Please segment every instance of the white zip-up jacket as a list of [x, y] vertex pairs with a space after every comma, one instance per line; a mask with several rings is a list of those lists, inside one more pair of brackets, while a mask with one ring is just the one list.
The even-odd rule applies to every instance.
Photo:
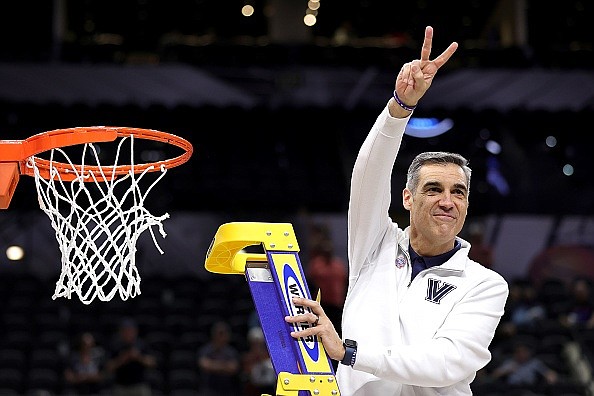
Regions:
[[392, 171], [408, 119], [398, 119], [390, 116], [386, 107], [379, 116], [361, 148], [353, 169], [349, 210], [349, 285], [342, 319], [342, 336], [359, 342], [354, 367], [339, 365], [337, 376], [341, 396], [472, 395], [470, 385], [478, 371], [490, 361], [491, 355], [488, 349], [502, 315], [508, 294], [508, 284], [501, 275], [468, 258], [470, 244], [458, 237], [461, 247], [445, 264], [424, 270], [411, 282], [411, 266], [408, 252], [409, 240], [408, 228], [403, 230], [389, 218]]

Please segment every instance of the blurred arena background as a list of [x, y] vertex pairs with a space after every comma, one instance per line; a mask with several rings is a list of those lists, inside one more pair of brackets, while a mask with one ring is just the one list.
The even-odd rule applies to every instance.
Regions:
[[[396, 165], [393, 191], [401, 191], [408, 162], [420, 151], [436, 149], [460, 152], [470, 159], [473, 172], [470, 212], [463, 238], [481, 234], [492, 255], [491, 266], [512, 282], [525, 279], [538, 287], [544, 302], [569, 301], [574, 278], [594, 278], [594, 188], [591, 155], [594, 139], [589, 127], [594, 111], [593, 3], [569, 0], [561, 6], [532, 0], [467, 0], [455, 2], [360, 0], [131, 1], [61, 0], [38, 2], [28, 0], [3, 4], [0, 27], [0, 139], [21, 139], [52, 129], [97, 125], [126, 126], [164, 130], [185, 138], [195, 146], [190, 162], [171, 170], [148, 197], [147, 206], [157, 213], [170, 213], [160, 255], [148, 237], [139, 241], [137, 257], [142, 294], [132, 300], [82, 305], [78, 300], [50, 300], [60, 269], [60, 253], [48, 219], [39, 209], [33, 178], [21, 177], [9, 209], [0, 212], [0, 294], [2, 298], [0, 339], [0, 377], [0, 395], [46, 392], [57, 395], [67, 391], [61, 364], [80, 332], [91, 331], [105, 346], [123, 318], [133, 317], [159, 363], [148, 375], [154, 394], [199, 394], [201, 375], [195, 361], [175, 361], [175, 351], [192, 351], [208, 341], [211, 324], [222, 318], [232, 325], [234, 346], [246, 351], [252, 302], [243, 277], [212, 275], [204, 270], [205, 253], [219, 225], [232, 221], [290, 222], [294, 225], [306, 265], [314, 224], [327, 226], [338, 256], [346, 260], [346, 215], [351, 167], [361, 142], [391, 94], [394, 78], [402, 63], [417, 56], [426, 24], [435, 27], [434, 53], [439, 53], [453, 40], [461, 45], [415, 113], [415, 125], [427, 134], [446, 121], [451, 129], [430, 138], [407, 136]], [[542, 394], [589, 394], [590, 331], [556, 326], [561, 307], [547, 310], [548, 335], [558, 335], [551, 364], [567, 379], [564, 390], [538, 389]], [[166, 159], [167, 152], [158, 148], [140, 153], [142, 159]], [[398, 200], [393, 202], [393, 218], [403, 224], [409, 221]], [[552, 293], [551, 277], [563, 283]], [[15, 246], [23, 253], [12, 257]], [[544, 334], [529, 333], [539, 340]]]

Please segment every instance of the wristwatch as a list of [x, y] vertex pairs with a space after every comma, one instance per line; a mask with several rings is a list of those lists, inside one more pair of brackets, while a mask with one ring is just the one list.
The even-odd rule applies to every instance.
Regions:
[[354, 364], [356, 359], [357, 347], [357, 342], [353, 340], [348, 339], [344, 339], [343, 345], [345, 348], [345, 353], [344, 357], [341, 362], [342, 364], [351, 366], [351, 368]]

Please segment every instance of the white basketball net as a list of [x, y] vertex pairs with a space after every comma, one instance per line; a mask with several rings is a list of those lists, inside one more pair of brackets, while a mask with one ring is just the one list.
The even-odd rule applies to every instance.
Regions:
[[[157, 227], [162, 237], [166, 236], [162, 223], [170, 215], [154, 216], [145, 209], [144, 204], [147, 195], [166, 173], [166, 168], [162, 167], [158, 176], [142, 194], [140, 183], [151, 168], [145, 170], [137, 176], [134, 172], [133, 153], [133, 135], [130, 139], [130, 170], [127, 175], [118, 177], [110, 172], [111, 166], [105, 172], [102, 167], [99, 176], [84, 167], [87, 152], [100, 168], [98, 150], [92, 143], [84, 144], [81, 165], [75, 166], [62, 149], [52, 149], [50, 155], [50, 176], [47, 180], [40, 176], [34, 157], [28, 159], [27, 165], [33, 168], [40, 207], [50, 218], [61, 253], [61, 273], [52, 298], [65, 297], [70, 299], [75, 292], [83, 303], [89, 304], [96, 298], [102, 301], [110, 301], [117, 293], [123, 300], [140, 294], [140, 276], [135, 263], [136, 244], [140, 235], [148, 229], [159, 252], [163, 253], [156, 240], [152, 227]], [[53, 164], [55, 152], [59, 153], [71, 167], [76, 177], [74, 181], [63, 181]], [[127, 138], [122, 138], [118, 144], [114, 165], [117, 166], [122, 145]]]

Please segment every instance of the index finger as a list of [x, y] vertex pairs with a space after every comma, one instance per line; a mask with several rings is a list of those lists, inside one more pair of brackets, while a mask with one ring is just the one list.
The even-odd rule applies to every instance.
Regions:
[[435, 65], [438, 69], [445, 64], [458, 48], [458, 43], [456, 42], [452, 42], [444, 52], [437, 57], [433, 61]]
[[317, 302], [306, 298], [298, 297], [293, 297], [292, 300], [295, 305], [300, 305], [305, 306], [311, 308], [313, 308], [320, 304]]

